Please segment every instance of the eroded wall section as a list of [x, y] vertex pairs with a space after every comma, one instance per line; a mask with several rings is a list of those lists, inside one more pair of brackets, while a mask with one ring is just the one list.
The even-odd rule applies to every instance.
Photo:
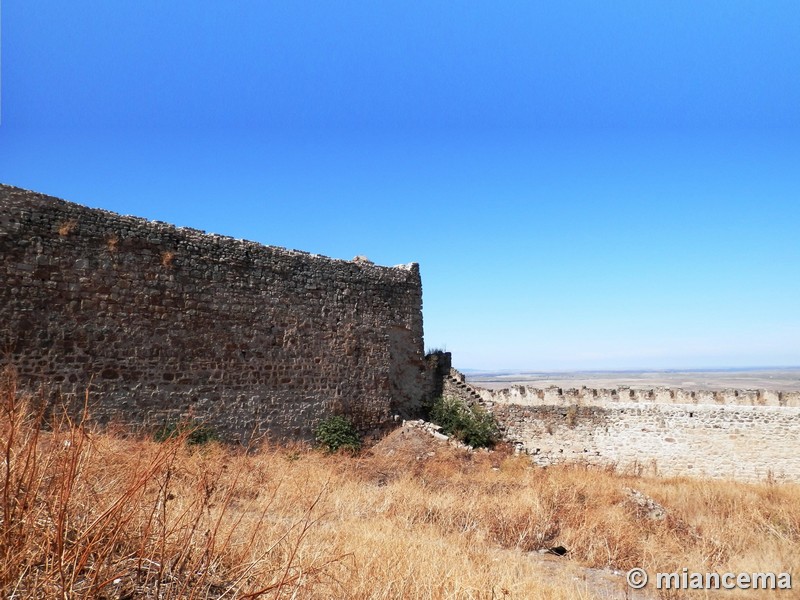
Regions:
[[88, 388], [93, 418], [98, 420], [153, 425], [187, 416], [210, 421], [228, 437], [247, 441], [253, 433], [267, 432], [276, 438], [309, 437], [319, 419], [334, 412], [348, 414], [363, 431], [383, 426], [394, 413], [412, 413], [429, 387], [423, 355], [420, 275], [417, 264], [388, 268], [365, 262], [342, 261], [97, 210], [12, 187], [0, 186], [0, 348], [3, 360], [14, 366], [24, 387], [45, 389], [48, 396], [80, 400]]

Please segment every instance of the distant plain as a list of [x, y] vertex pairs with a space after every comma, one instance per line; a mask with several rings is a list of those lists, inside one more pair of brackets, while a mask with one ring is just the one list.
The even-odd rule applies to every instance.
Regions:
[[577, 388], [584, 386], [591, 388], [615, 388], [623, 386], [638, 388], [671, 387], [692, 390], [757, 389], [780, 391], [800, 391], [800, 367], [781, 367], [777, 368], [686, 370], [564, 371], [538, 372], [466, 371], [467, 381], [477, 386], [492, 389], [504, 388], [513, 385], [523, 385], [542, 388], [552, 386], [567, 388]]

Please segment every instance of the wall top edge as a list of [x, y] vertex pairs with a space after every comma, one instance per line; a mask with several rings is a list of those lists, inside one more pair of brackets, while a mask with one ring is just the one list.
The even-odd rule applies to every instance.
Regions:
[[6, 184], [0, 183], [0, 213], [8, 210], [3, 206], [14, 200], [23, 200], [39, 203], [40, 207], [46, 209], [47, 205], [70, 212], [81, 212], [97, 215], [128, 226], [147, 229], [157, 233], [177, 236], [202, 245], [219, 244], [246, 251], [265, 250], [288, 257], [294, 257], [326, 263], [355, 266], [366, 271], [376, 271], [407, 272], [413, 275], [419, 275], [419, 264], [415, 262], [391, 266], [376, 265], [363, 257], [356, 257], [351, 260], [336, 258], [300, 250], [265, 244], [258, 242], [210, 232], [190, 227], [179, 226], [162, 221], [149, 219], [133, 215], [124, 215], [104, 209], [91, 207], [38, 192]]

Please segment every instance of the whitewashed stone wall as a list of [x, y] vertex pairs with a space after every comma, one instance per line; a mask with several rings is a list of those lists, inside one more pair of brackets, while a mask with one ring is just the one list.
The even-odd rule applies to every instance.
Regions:
[[761, 390], [696, 391], [662, 388], [650, 390], [632, 390], [628, 388], [601, 390], [586, 388], [568, 390], [556, 388], [541, 389], [515, 386], [504, 390], [472, 389], [499, 420], [509, 441], [514, 442], [538, 464], [547, 465], [568, 461], [580, 461], [600, 465], [610, 464], [631, 472], [758, 480], [800, 481], [800, 391], [772, 392]]
[[543, 388], [520, 385], [515, 385], [510, 387], [496, 390], [478, 389], [480, 395], [487, 402], [513, 403], [525, 406], [548, 405], [558, 405], [574, 403], [603, 406], [613, 405], [622, 402], [645, 403], [735, 405], [800, 407], [800, 391], [781, 391], [758, 389], [695, 390], [663, 387], [651, 388], [632, 388], [628, 386], [621, 386], [617, 388], [561, 388], [554, 386]]

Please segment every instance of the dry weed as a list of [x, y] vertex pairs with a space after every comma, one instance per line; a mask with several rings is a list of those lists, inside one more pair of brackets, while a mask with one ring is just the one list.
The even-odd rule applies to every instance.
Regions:
[[[600, 597], [590, 579], [567, 575], [579, 567], [645, 568], [649, 571], [797, 571], [800, 534], [800, 486], [635, 477], [583, 465], [542, 469], [502, 451], [469, 453], [430, 441], [405, 439], [391, 447], [383, 442], [357, 456], [325, 455], [302, 446], [268, 447], [252, 454], [216, 444], [189, 448], [180, 438], [161, 443], [93, 431], [84, 420], [44, 423], [44, 416], [6, 378], [2, 391], [0, 434], [3, 485], [0, 530], [0, 590], [4, 598], [349, 598], [501, 598], [556, 599]], [[625, 490], [632, 486], [666, 508], [667, 518], [651, 521], [632, 505]], [[568, 548], [568, 556], [546, 564], [536, 550], [559, 545]]]
[[66, 237], [76, 229], [78, 224], [77, 220], [71, 219], [60, 224], [58, 228], [58, 234], [62, 237]]

